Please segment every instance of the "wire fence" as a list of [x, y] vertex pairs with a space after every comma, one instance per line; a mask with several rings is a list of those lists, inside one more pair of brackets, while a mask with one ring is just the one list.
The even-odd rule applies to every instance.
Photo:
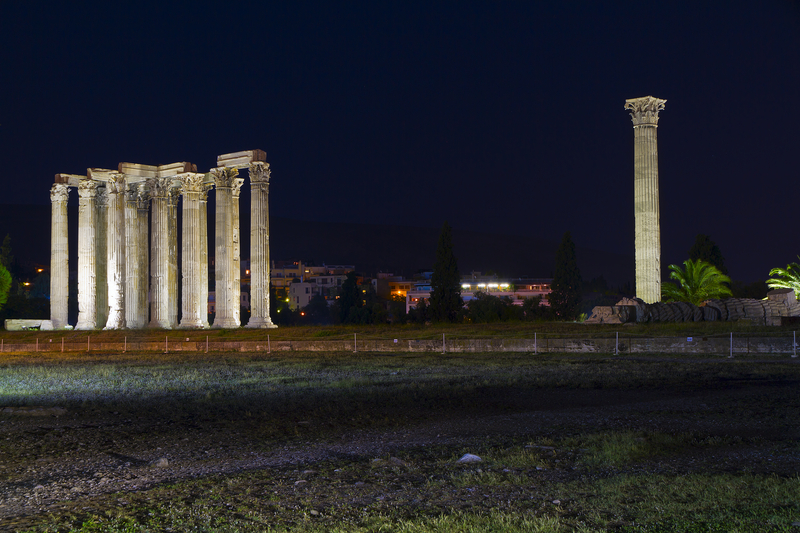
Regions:
[[698, 354], [734, 356], [741, 355], [788, 355], [796, 358], [798, 349], [796, 332], [756, 336], [731, 333], [727, 334], [705, 335], [700, 337], [670, 336], [649, 337], [616, 333], [612, 337], [594, 338], [573, 337], [551, 334], [539, 334], [534, 332], [531, 338], [461, 338], [442, 334], [441, 339], [364, 338], [354, 334], [352, 338], [336, 339], [272, 340], [268, 334], [262, 338], [242, 340], [218, 338], [192, 339], [167, 335], [160, 340], [136, 338], [110, 341], [94, 339], [89, 334], [83, 341], [77, 341], [74, 336], [69, 338], [49, 336], [40, 340], [20, 342], [8, 342], [0, 337], [0, 353], [120, 353], [219, 353], [252, 352], [260, 353], [289, 352], [451, 353], [517, 352], [534, 354], [559, 353], [592, 353], [617, 355], [630, 354]]

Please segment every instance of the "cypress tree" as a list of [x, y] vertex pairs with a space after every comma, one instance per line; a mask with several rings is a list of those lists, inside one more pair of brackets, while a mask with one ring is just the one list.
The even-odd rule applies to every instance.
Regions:
[[551, 308], [558, 319], [563, 320], [573, 320], [577, 318], [581, 297], [582, 278], [577, 263], [574, 243], [571, 238], [570, 232], [566, 231], [556, 254], [556, 260], [553, 280], [551, 286], [551, 292], [548, 296]]
[[431, 291], [429, 312], [432, 320], [436, 322], [458, 322], [462, 314], [463, 302], [461, 295], [461, 282], [456, 259], [453, 249], [452, 240], [452, 229], [446, 221], [441, 232], [436, 253], [436, 259], [431, 280], [432, 293]]
[[718, 246], [711, 239], [708, 235], [698, 234], [695, 242], [689, 251], [689, 258], [693, 261], [702, 260], [716, 267], [723, 275], [727, 275], [728, 273], [724, 263], [724, 258]]

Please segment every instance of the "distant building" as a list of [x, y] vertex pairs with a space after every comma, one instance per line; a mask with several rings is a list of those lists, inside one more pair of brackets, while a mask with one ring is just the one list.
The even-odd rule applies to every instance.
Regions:
[[[355, 270], [355, 265], [327, 265], [317, 266], [305, 263], [301, 260], [295, 261], [272, 261], [271, 276], [271, 284], [274, 287], [279, 298], [290, 297], [289, 293], [289, 289], [292, 284], [296, 280], [303, 282], [319, 277], [327, 277], [328, 281], [321, 283], [330, 285], [336, 283], [331, 281], [331, 277], [344, 279], [347, 273]], [[337, 284], [341, 285], [341, 281]]]
[[405, 298], [407, 293], [413, 288], [414, 281], [410, 280], [406, 280], [401, 276], [395, 276], [391, 273], [378, 273], [377, 277], [371, 280], [374, 290], [379, 297], [390, 301], [394, 296]]
[[[500, 279], [495, 275], [483, 275], [479, 272], [473, 272], [468, 275], [462, 276], [461, 295], [465, 304], [474, 298], [478, 292], [498, 297], [510, 297], [513, 304], [521, 306], [526, 298], [537, 297], [542, 297], [542, 305], [548, 305], [547, 296], [551, 291], [550, 286], [553, 279], [543, 278], [530, 278]], [[430, 279], [414, 283], [413, 289], [406, 294], [406, 312], [417, 306], [420, 299], [429, 300], [432, 290]]]

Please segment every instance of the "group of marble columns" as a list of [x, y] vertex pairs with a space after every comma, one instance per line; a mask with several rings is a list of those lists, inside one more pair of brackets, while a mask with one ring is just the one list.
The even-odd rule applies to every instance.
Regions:
[[[239, 177], [239, 168], [248, 168], [251, 185], [251, 316], [246, 328], [274, 328], [269, 316], [269, 263], [268, 190], [270, 171], [263, 151], [256, 150], [223, 155], [218, 158], [218, 167], [205, 174], [196, 172], [194, 165], [183, 163], [157, 167], [122, 163], [117, 171], [89, 169], [86, 176], [58, 174], [51, 190], [52, 219], [51, 234], [51, 321], [54, 329], [68, 328], [69, 247], [67, 206], [70, 186], [77, 188], [79, 199], [78, 237], [78, 319], [75, 329], [204, 328], [235, 328], [241, 325], [240, 308], [241, 288], [239, 230], [239, 192], [245, 179]], [[209, 269], [207, 197], [212, 188], [216, 188], [215, 277], [215, 319], [212, 326], [208, 323]], [[182, 207], [181, 263], [179, 280], [177, 219], [179, 199]]]

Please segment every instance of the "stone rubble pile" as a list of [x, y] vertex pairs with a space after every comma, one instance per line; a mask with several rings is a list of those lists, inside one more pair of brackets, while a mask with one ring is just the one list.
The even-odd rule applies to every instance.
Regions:
[[592, 314], [586, 323], [616, 324], [654, 322], [683, 322], [748, 320], [758, 325], [781, 325], [782, 317], [800, 317], [800, 306], [792, 289], [778, 289], [769, 292], [765, 300], [736, 298], [706, 300], [699, 306], [683, 302], [660, 302], [648, 304], [639, 299], [624, 298], [614, 306], [598, 306], [593, 309]]

